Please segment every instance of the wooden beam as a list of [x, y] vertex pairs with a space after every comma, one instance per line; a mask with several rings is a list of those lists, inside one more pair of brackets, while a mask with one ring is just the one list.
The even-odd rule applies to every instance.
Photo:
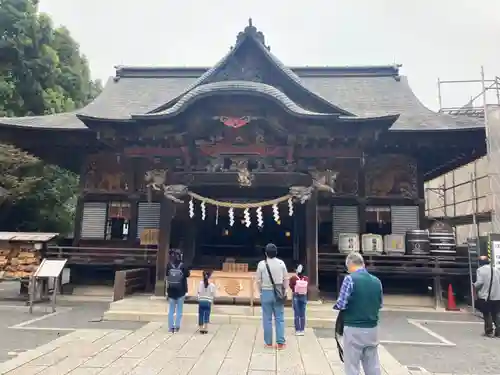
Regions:
[[306, 218], [305, 222], [306, 230], [306, 270], [309, 281], [308, 298], [311, 300], [319, 300], [318, 275], [318, 223], [317, 200], [317, 194], [315, 191], [306, 204]]
[[156, 263], [156, 272], [155, 295], [158, 296], [165, 296], [165, 285], [166, 271], [168, 260], [168, 255], [170, 248], [170, 244], [171, 226], [172, 220], [175, 214], [175, 203], [163, 196], [161, 201], [160, 216], [160, 235]]

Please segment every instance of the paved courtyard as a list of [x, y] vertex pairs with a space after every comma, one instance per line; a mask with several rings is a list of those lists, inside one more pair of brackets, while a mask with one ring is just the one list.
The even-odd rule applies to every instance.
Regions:
[[[202, 336], [196, 333], [196, 327], [186, 323], [180, 333], [172, 335], [166, 331], [165, 323], [150, 323], [135, 321], [101, 321], [100, 317], [108, 307], [107, 303], [61, 302], [55, 315], [43, 306], [36, 306], [34, 314], [29, 314], [24, 304], [0, 303], [0, 375], [45, 374], [61, 375], [68, 374], [150, 374], [259, 375], [282, 374], [313, 375], [344, 374], [337, 352], [331, 328], [310, 329], [304, 337], [296, 337], [288, 330], [288, 349], [278, 352], [263, 348], [262, 330], [255, 325], [213, 325], [210, 335]], [[380, 357], [386, 375], [430, 374], [447, 375], [500, 375], [500, 340], [481, 337], [481, 321], [469, 314], [384, 311], [381, 317], [380, 334], [381, 338]]]
[[[33, 350], [20, 354], [15, 358], [0, 365], [0, 374], [19, 375], [108, 374], [167, 375], [240, 375], [303, 374], [312, 375], [343, 374], [342, 366], [338, 358], [334, 339], [324, 339], [318, 340], [313, 330], [308, 330], [304, 337], [294, 337], [289, 331], [288, 348], [283, 351], [263, 348], [262, 329], [251, 325], [229, 325], [213, 326], [209, 335], [198, 335], [194, 326], [184, 328], [181, 332], [174, 334], [169, 333], [164, 324], [154, 322], [134, 331], [126, 330], [80, 329], [52, 341]], [[407, 370], [389, 354], [385, 348], [381, 346], [380, 355], [385, 375], [410, 374]]]

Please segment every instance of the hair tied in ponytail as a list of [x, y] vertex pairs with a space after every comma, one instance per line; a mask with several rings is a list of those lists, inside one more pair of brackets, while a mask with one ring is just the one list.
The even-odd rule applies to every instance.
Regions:
[[211, 272], [207, 271], [203, 271], [203, 277], [204, 287], [207, 288], [208, 288], [209, 284], [209, 279], [211, 275]]

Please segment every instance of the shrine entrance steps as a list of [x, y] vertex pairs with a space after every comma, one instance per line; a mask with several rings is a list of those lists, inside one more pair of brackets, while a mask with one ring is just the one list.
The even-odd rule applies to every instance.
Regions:
[[[104, 313], [103, 320], [140, 321], [167, 321], [168, 305], [165, 298], [146, 295], [133, 295], [122, 300], [111, 303], [109, 309]], [[246, 305], [228, 305], [217, 303], [212, 308], [211, 320], [214, 324], [261, 324], [261, 310], [259, 305], [253, 307]], [[337, 312], [332, 309], [333, 302], [317, 302], [311, 301], [307, 307], [307, 326], [311, 328], [324, 328], [333, 327]], [[196, 324], [198, 317], [198, 305], [195, 303], [185, 303], [183, 318], [185, 322]], [[432, 312], [437, 310], [431, 307], [413, 307], [412, 306], [386, 306], [383, 310]], [[292, 308], [287, 306], [285, 309], [285, 324], [288, 326], [293, 326], [293, 312]]]

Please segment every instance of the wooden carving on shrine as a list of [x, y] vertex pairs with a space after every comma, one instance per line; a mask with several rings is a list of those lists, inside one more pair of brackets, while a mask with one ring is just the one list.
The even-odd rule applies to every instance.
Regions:
[[92, 191], [96, 192], [117, 193], [122, 193], [128, 191], [130, 185], [127, 180], [125, 173], [123, 172], [126, 162], [120, 159], [121, 157], [114, 155], [99, 155], [91, 157], [87, 165], [87, 169], [84, 173], [84, 190], [88, 192]]
[[335, 193], [335, 183], [338, 172], [333, 171], [329, 169], [322, 171], [314, 171], [310, 173], [313, 179], [313, 185], [318, 191], [323, 192], [327, 192], [333, 194]]
[[416, 161], [413, 159], [404, 155], [385, 154], [368, 159], [365, 165], [365, 187], [367, 196], [378, 197], [391, 197], [414, 198], [418, 198], [417, 170]]
[[336, 196], [354, 196], [358, 194], [358, 185], [360, 164], [358, 159], [299, 159], [297, 163], [297, 170], [302, 171], [308, 170], [313, 180], [313, 185], [317, 191], [335, 195]]
[[161, 192], [166, 198], [171, 200], [176, 203], [181, 203], [185, 202], [179, 198], [187, 194], [187, 187], [184, 185], [167, 185], [167, 177], [168, 171], [165, 169], [153, 169], [146, 172], [144, 178], [148, 195], [148, 200], [152, 200], [152, 192], [155, 191]]

